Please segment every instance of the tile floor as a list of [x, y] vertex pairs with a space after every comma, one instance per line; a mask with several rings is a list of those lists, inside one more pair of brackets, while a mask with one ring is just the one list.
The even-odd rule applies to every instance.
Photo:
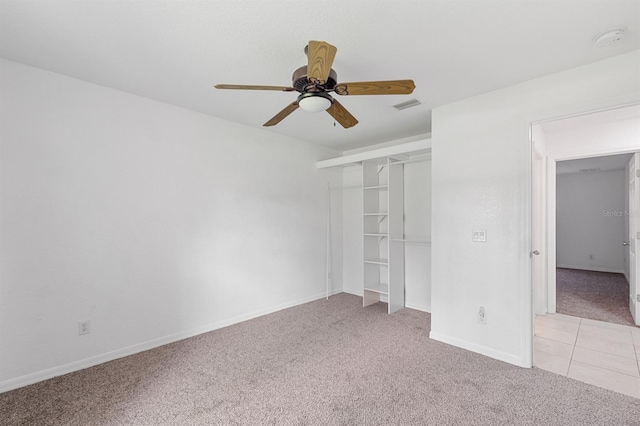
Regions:
[[549, 314], [536, 317], [535, 328], [533, 363], [536, 367], [587, 383], [614, 391], [640, 399], [640, 328], [557, 314]]

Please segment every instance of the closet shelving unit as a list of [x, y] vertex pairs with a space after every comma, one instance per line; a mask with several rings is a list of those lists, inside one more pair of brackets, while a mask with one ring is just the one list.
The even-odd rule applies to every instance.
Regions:
[[[393, 145], [319, 161], [316, 166], [321, 169], [332, 169], [355, 166], [362, 167], [363, 179], [363, 242], [364, 278], [363, 305], [367, 306], [382, 300], [388, 301], [388, 312], [393, 313], [404, 307], [405, 263], [405, 244], [423, 244], [430, 245], [430, 241], [404, 237], [404, 163], [425, 160], [413, 157], [430, 154], [432, 146], [430, 136], [420, 139], [408, 138]], [[349, 186], [335, 189], [352, 189], [360, 186]]]
[[363, 255], [364, 264], [363, 307], [379, 302], [383, 296], [388, 302], [388, 312], [393, 313], [404, 307], [404, 244], [395, 240], [403, 238], [403, 170], [401, 164], [394, 164], [389, 157], [381, 159], [370, 160], [362, 162], [363, 182]]

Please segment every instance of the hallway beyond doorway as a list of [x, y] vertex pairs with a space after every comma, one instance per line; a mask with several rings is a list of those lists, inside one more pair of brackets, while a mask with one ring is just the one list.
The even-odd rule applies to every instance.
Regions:
[[556, 312], [561, 314], [630, 326], [635, 326], [633, 319], [629, 310], [629, 285], [623, 274], [572, 269], [556, 268]]

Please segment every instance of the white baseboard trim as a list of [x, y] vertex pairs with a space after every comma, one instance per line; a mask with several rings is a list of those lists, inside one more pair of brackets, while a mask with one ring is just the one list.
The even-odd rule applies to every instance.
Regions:
[[[0, 382], [0, 393], [5, 392], [59, 376], [84, 369], [110, 361], [148, 350], [171, 343], [215, 330], [295, 306], [321, 299], [326, 298], [326, 290], [321, 293], [287, 302], [263, 309], [206, 325], [182, 332], [154, 339], [130, 346], [47, 369], [15, 378]], [[342, 293], [342, 289], [331, 290], [330, 295]]]
[[526, 365], [524, 359], [515, 355], [510, 354], [499, 351], [456, 338], [445, 335], [437, 332], [431, 331], [428, 338], [474, 352], [511, 364], [521, 367], [530, 368], [530, 365]]
[[405, 307], [408, 308], [420, 311], [422, 312], [431, 313], [431, 311], [430, 307], [425, 304], [406, 302], [405, 300]]
[[362, 297], [363, 295], [363, 291], [361, 290], [359, 291], [351, 289], [344, 288], [343, 287], [342, 292], [357, 296]]
[[[424, 312], [431, 313], [430, 307], [425, 304], [414, 303], [410, 303], [405, 302], [405, 307], [408, 308]], [[344, 288], [341, 292], [361, 297], [363, 297], [362, 290], [356, 290]], [[380, 301], [386, 302], [386, 300], [383, 296]]]
[[630, 278], [627, 273], [628, 272], [624, 271], [623, 274], [628, 284], [630, 284]]
[[555, 266], [558, 268], [571, 269], [583, 270], [601, 272], [618, 273], [625, 274], [625, 270], [620, 270], [608, 268], [587, 267], [587, 266], [564, 265], [559, 264]]

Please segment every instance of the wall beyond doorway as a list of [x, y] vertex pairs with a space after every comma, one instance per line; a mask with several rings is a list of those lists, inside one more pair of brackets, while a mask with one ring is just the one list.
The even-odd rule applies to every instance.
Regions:
[[562, 268], [581, 269], [605, 272], [624, 273], [624, 248], [621, 242], [625, 240], [624, 229], [625, 214], [624, 205], [624, 194], [625, 188], [624, 169], [580, 173], [558, 174], [557, 179], [557, 203], [556, 207], [557, 227], [557, 266]]

